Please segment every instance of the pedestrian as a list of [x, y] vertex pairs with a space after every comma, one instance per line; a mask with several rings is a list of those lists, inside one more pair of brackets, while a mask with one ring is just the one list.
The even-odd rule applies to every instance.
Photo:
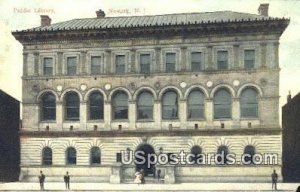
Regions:
[[157, 171], [157, 176], [158, 182], [160, 182], [161, 172], [161, 170], [159, 168]]
[[44, 186], [45, 176], [41, 170], [40, 173], [40, 174], [38, 178], [39, 178], [40, 188], [40, 190], [44, 190]]
[[65, 183], [66, 189], [70, 189], [70, 176], [67, 171], [66, 174], [64, 177], [64, 181]]
[[272, 191], [274, 187], [275, 190], [277, 190], [277, 187], [278, 175], [274, 169], [272, 175], [271, 173], [272, 183]]
[[143, 169], [140, 170], [141, 174], [141, 184], [145, 184], [145, 173]]

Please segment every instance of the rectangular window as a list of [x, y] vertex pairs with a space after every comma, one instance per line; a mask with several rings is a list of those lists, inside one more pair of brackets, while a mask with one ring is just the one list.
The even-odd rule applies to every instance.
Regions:
[[151, 73], [150, 72], [150, 67], [151, 59], [150, 54], [141, 54], [140, 57], [140, 73], [147, 74]]
[[77, 73], [77, 58], [75, 57], [67, 57], [67, 75], [76, 75]]
[[228, 69], [228, 51], [218, 51], [217, 54], [217, 65], [218, 69]]
[[245, 69], [253, 69], [255, 64], [255, 51], [253, 50], [245, 50], [244, 53], [244, 65]]
[[100, 74], [101, 72], [101, 57], [99, 56], [92, 56], [91, 59], [91, 74], [93, 75]]
[[166, 71], [167, 73], [171, 72], [175, 72], [176, 70], [176, 54], [174, 53], [167, 53], [166, 56]]
[[200, 71], [202, 70], [201, 57], [202, 57], [201, 52], [195, 52], [191, 53], [191, 71]]
[[122, 153], [116, 153], [116, 162], [122, 162]]
[[43, 65], [43, 74], [46, 75], [53, 75], [53, 58], [44, 58]]
[[125, 74], [125, 55], [116, 55], [115, 62], [116, 70], [116, 74]]

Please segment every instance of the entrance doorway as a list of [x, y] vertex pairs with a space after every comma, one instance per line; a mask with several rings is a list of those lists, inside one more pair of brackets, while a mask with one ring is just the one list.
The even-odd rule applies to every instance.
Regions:
[[[141, 151], [144, 152], [143, 154], [140, 152], [139, 155], [144, 157], [146, 161], [142, 164], [140, 163], [136, 163], [136, 171], [140, 171], [142, 169], [144, 170], [145, 176], [147, 176], [155, 174], [155, 165], [151, 164], [148, 168], [148, 155], [151, 154], [155, 154], [154, 150], [152, 146], [148, 144], [143, 144], [138, 147], [135, 152], [137, 152]], [[136, 158], [135, 156], [137, 162], [141, 162], [143, 161], [139, 158]], [[149, 160], [153, 161], [155, 159], [152, 159], [153, 157]]]

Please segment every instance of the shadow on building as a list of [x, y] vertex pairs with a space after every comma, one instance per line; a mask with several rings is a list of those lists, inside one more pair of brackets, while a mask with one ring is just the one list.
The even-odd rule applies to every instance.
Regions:
[[14, 98], [4, 92], [0, 89], [0, 181], [17, 181], [19, 175], [20, 153], [20, 142], [18, 133], [19, 129], [20, 117], [20, 102]]
[[296, 95], [292, 99], [290, 93], [287, 98], [287, 103], [282, 108], [282, 118], [283, 138], [283, 177], [285, 182], [291, 182], [300, 181], [300, 124], [300, 93]]

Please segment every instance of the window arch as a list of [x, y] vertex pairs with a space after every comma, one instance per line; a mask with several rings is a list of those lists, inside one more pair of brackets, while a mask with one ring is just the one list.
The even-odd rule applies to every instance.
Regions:
[[52, 165], [52, 149], [48, 147], [44, 147], [42, 151], [42, 165]]
[[258, 95], [256, 90], [252, 88], [248, 88], [242, 91], [240, 99], [240, 103], [241, 117], [252, 118], [257, 118], [258, 116]]
[[153, 119], [153, 108], [154, 102], [153, 95], [150, 93], [146, 91], [139, 94], [137, 104], [138, 119]]
[[231, 96], [229, 92], [225, 89], [219, 89], [214, 96], [214, 119], [231, 118], [231, 104], [232, 106]]
[[191, 150], [191, 154], [195, 155], [193, 156], [195, 157], [191, 157], [190, 160], [192, 162], [194, 162], [194, 164], [201, 163], [203, 162], [203, 159], [198, 155], [202, 154], [202, 148], [200, 146], [196, 145], [192, 147]]
[[104, 106], [103, 97], [101, 93], [97, 91], [90, 94], [89, 99], [89, 116], [90, 120], [94, 120], [103, 119], [104, 113]]
[[65, 115], [66, 115], [65, 119], [68, 120], [77, 121], [79, 120], [80, 106], [80, 100], [78, 94], [75, 92], [68, 92], [65, 97]]
[[202, 91], [198, 90], [194, 90], [189, 94], [188, 99], [188, 117], [189, 119], [204, 118], [204, 95]]
[[91, 149], [90, 156], [91, 154], [90, 159], [90, 161], [91, 165], [100, 164], [101, 164], [101, 152], [99, 147], [92, 147]]
[[217, 157], [216, 161], [217, 161], [219, 165], [222, 165], [227, 164], [228, 158], [227, 160], [227, 156], [229, 153], [228, 147], [224, 145], [220, 145], [222, 146], [219, 146], [217, 150], [217, 154], [221, 155]]
[[128, 96], [125, 92], [121, 91], [119, 92], [117, 92], [113, 97], [112, 105], [113, 109], [113, 119], [128, 119]]
[[167, 92], [163, 94], [162, 101], [162, 118], [165, 119], [177, 119], [178, 117], [178, 94], [174, 91], [167, 91]]
[[255, 163], [253, 161], [253, 156], [255, 155], [255, 151], [256, 151], [254, 146], [250, 145], [247, 145], [244, 149], [244, 155], [247, 155], [245, 156], [244, 156], [244, 160], [246, 164], [251, 164]]
[[56, 120], [56, 98], [54, 94], [49, 92], [43, 95], [41, 99], [41, 105], [40, 103], [41, 109], [41, 120], [45, 121], [50, 120]]
[[75, 148], [71, 147], [69, 147], [66, 152], [66, 158], [67, 156], [66, 160], [68, 161], [66, 161], [67, 165], [76, 165], [77, 159], [77, 153]]

